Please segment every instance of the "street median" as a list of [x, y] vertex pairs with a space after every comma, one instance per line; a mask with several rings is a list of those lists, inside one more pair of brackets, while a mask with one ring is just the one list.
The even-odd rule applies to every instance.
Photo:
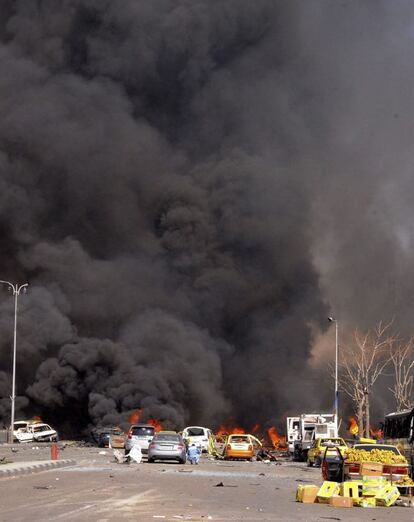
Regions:
[[9, 463], [0, 465], [0, 479], [2, 478], [11, 477], [41, 472], [54, 469], [58, 469], [64, 467], [76, 465], [76, 461], [69, 459], [64, 459], [60, 460], [51, 460], [39, 461], [23, 462]]

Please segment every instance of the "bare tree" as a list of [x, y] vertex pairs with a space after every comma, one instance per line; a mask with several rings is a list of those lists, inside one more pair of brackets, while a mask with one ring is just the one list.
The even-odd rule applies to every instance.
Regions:
[[411, 408], [414, 404], [412, 392], [413, 392], [414, 366], [414, 346], [413, 339], [411, 339], [405, 344], [400, 344], [390, 348], [390, 359], [391, 359], [394, 371], [394, 386], [389, 390], [393, 393], [396, 403], [397, 411]]
[[350, 346], [341, 350], [342, 354], [341, 360], [339, 364], [341, 371], [339, 380], [341, 388], [351, 399], [354, 404], [360, 435], [364, 434], [364, 423], [365, 425], [365, 436], [369, 437], [370, 419], [370, 403], [369, 399], [371, 390], [380, 376], [384, 371], [390, 360], [389, 351], [395, 341], [394, 337], [390, 334], [390, 330], [392, 322], [385, 324], [381, 322], [373, 329], [363, 334], [357, 329], [354, 334], [354, 343]]

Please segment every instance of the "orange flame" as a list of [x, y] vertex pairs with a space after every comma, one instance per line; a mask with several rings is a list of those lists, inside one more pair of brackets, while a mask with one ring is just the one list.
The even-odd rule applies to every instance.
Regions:
[[224, 424], [221, 424], [216, 433], [217, 438], [218, 437], [222, 437], [227, 434], [227, 430]]
[[286, 437], [284, 436], [279, 435], [275, 426], [271, 426], [273, 427], [268, 428], [267, 433], [275, 449], [276, 448], [281, 449], [286, 447]]
[[[139, 423], [142, 419], [143, 413], [144, 413], [144, 409], [143, 408], [139, 408], [132, 412], [133, 413], [129, 416], [128, 421], [130, 424], [135, 424]], [[158, 432], [163, 430], [163, 427], [161, 423], [158, 419], [150, 418], [146, 423], [151, 425], [155, 427], [155, 431]]]
[[143, 409], [137, 409], [129, 416], [128, 421], [131, 424], [135, 424], [139, 423], [141, 417], [143, 413]]
[[155, 432], [159, 432], [163, 430], [163, 427], [160, 421], [156, 419], [151, 418], [146, 422], [149, 424], [155, 427]]
[[231, 418], [226, 421], [226, 422], [221, 424], [216, 432], [216, 437], [222, 437], [226, 435], [233, 434], [244, 434], [247, 432], [246, 431], [243, 427], [234, 425], [233, 422], [232, 418]]
[[383, 434], [382, 429], [375, 430], [370, 426], [369, 430], [370, 434], [371, 437], [377, 439], [377, 440], [382, 439]]
[[355, 436], [358, 435], [359, 431], [357, 420], [356, 421], [355, 417], [350, 417], [350, 425], [348, 429], [348, 430], [351, 434]]
[[261, 427], [259, 423], [257, 423], [252, 427], [251, 432], [254, 433], [258, 433], [261, 429]]

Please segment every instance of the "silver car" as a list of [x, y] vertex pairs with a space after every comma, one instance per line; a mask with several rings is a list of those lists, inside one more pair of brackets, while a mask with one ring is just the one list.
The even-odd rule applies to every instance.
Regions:
[[155, 429], [154, 426], [145, 424], [137, 424], [131, 426], [128, 432], [127, 437], [125, 441], [125, 453], [129, 452], [134, 445], [139, 445], [143, 454], [146, 454], [148, 451], [148, 447], [155, 433]]
[[180, 464], [184, 464], [186, 461], [186, 447], [183, 439], [180, 434], [174, 433], [161, 432], [156, 434], [149, 445], [148, 450], [148, 462], [152, 463], [156, 460], [177, 460]]

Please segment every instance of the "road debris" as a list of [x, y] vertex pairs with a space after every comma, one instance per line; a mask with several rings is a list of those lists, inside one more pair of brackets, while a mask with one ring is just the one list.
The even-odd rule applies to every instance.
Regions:
[[114, 449], [113, 451], [113, 455], [115, 459], [119, 464], [123, 464], [127, 462], [128, 457], [120, 450], [118, 449]]
[[129, 461], [133, 461], [136, 463], [140, 464], [142, 460], [142, 452], [140, 446], [136, 444], [132, 447], [127, 456], [129, 460]]

